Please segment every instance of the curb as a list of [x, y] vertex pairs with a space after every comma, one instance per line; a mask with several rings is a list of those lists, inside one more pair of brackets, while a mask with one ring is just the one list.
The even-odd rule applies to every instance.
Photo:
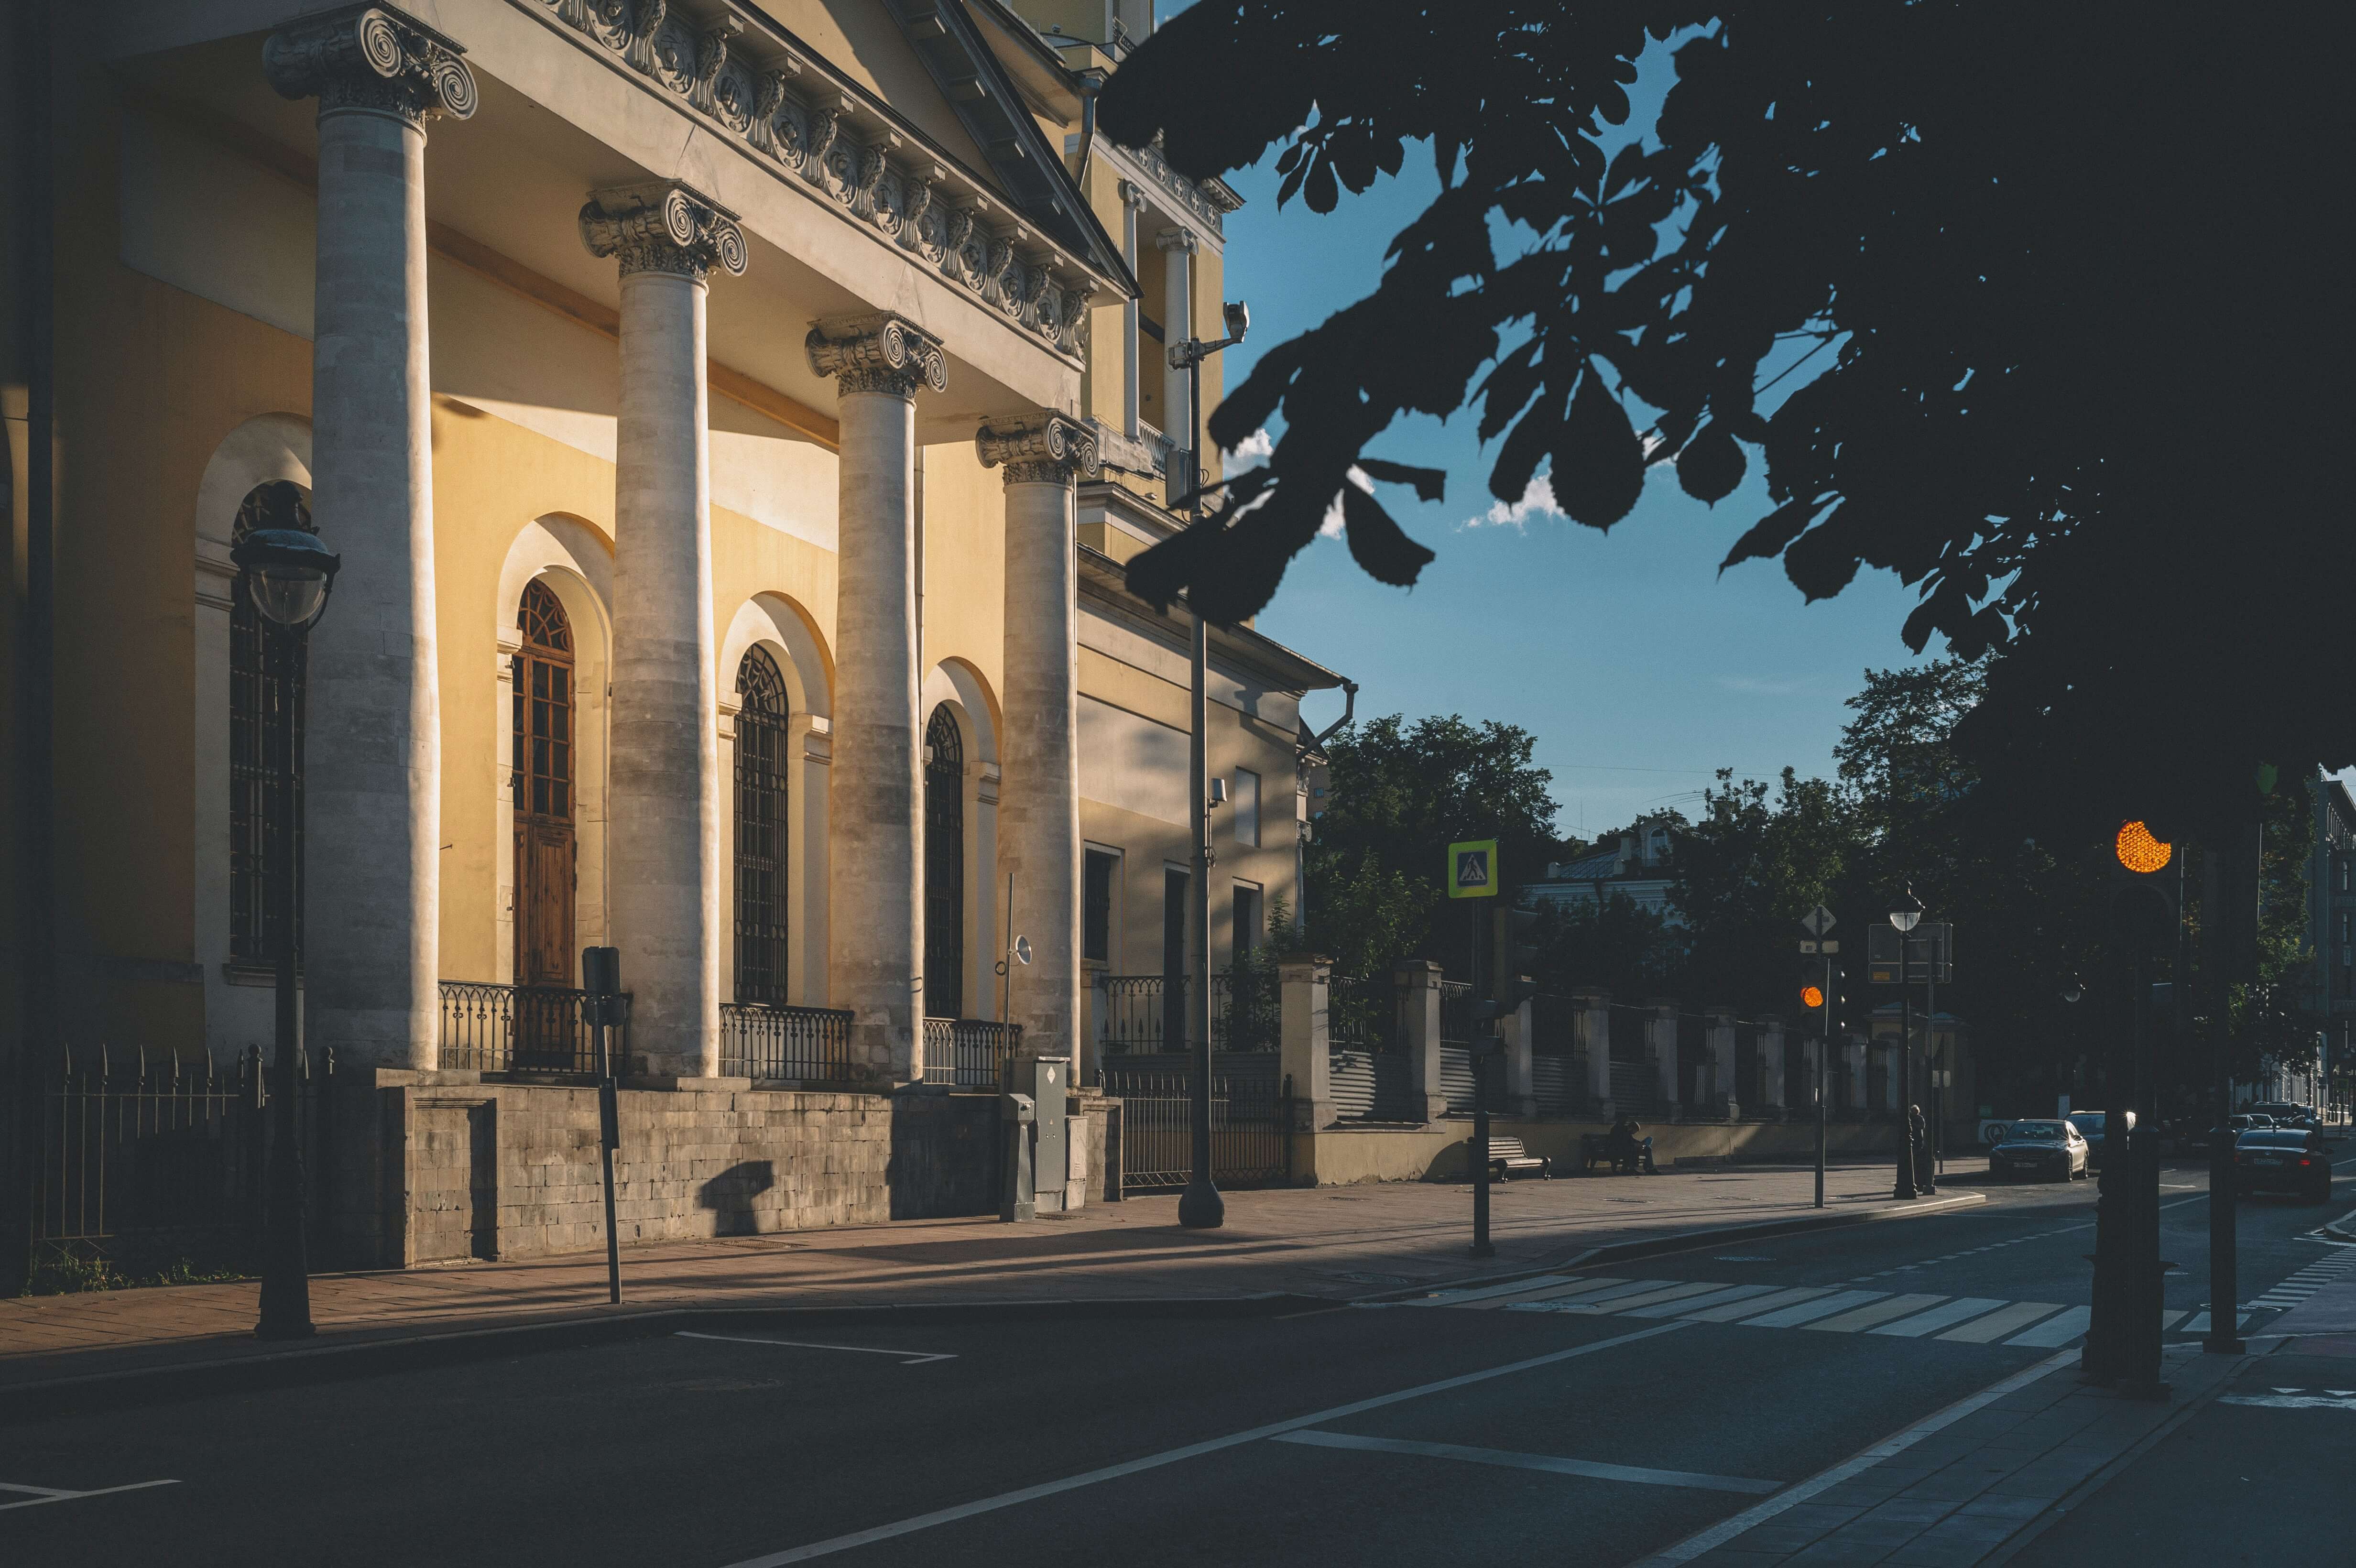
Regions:
[[1347, 1305], [1377, 1305], [1410, 1300], [1443, 1291], [1488, 1285], [1506, 1284], [1580, 1268], [1673, 1253], [1744, 1239], [1764, 1239], [1880, 1221], [1927, 1217], [1985, 1205], [1990, 1200], [1985, 1193], [1966, 1192], [1925, 1205], [1876, 1208], [1864, 1211], [1696, 1230], [1661, 1237], [1588, 1248], [1562, 1261], [1524, 1269], [1423, 1284], [1352, 1297]]
[[866, 1305], [659, 1308], [518, 1326], [363, 1340], [230, 1359], [114, 1371], [0, 1387], [0, 1426], [202, 1398], [378, 1376], [507, 1357], [664, 1337], [683, 1330], [849, 1324], [948, 1323], [1145, 1319], [1258, 1319], [1337, 1306], [1328, 1298], [1280, 1292], [1222, 1296], [1018, 1299]]

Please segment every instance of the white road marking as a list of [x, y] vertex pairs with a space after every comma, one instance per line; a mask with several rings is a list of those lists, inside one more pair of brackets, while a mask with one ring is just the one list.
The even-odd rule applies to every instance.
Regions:
[[1917, 1294], [1893, 1296], [1839, 1315], [1802, 1325], [1810, 1331], [1843, 1333], [1853, 1333], [1932, 1307], [1946, 1297], [1936, 1294]]
[[741, 1562], [729, 1568], [778, 1568], [1139, 1473], [1192, 1458], [1318, 1425], [1368, 1411], [1592, 1354], [1676, 1331], [1685, 1325], [1669, 1322], [1602, 1340], [1425, 1384], [1189, 1445], [1119, 1464]]
[[1838, 1464], [1642, 1561], [1635, 1568], [1662, 1568], [1690, 1562], [1758, 1525], [1887, 1460], [1957, 1421], [2071, 1363], [2078, 1356], [2076, 1351], [2065, 1351], [2033, 1365], [1925, 1418]]
[[2091, 1322], [2091, 1307], [2073, 1307], [2028, 1330], [2005, 1340], [2006, 1346], [2038, 1348], [2045, 1348], [2062, 1345], [2086, 1333]]
[[1871, 1333], [1880, 1336], [1917, 1338], [2007, 1305], [2002, 1299], [1960, 1297], [1931, 1309], [1872, 1329]]
[[1882, 1298], [1887, 1293], [1861, 1290], [1847, 1290], [1741, 1320], [1745, 1326], [1772, 1328], [1794, 1327]]
[[905, 1349], [860, 1347], [818, 1342], [794, 1341], [771, 1339], [716, 1335], [679, 1330], [674, 1337], [703, 1340], [816, 1349], [837, 1351], [884, 1355], [902, 1358], [902, 1365], [914, 1365], [958, 1358], [955, 1353], [912, 1352]]
[[2022, 1328], [2051, 1313], [2061, 1310], [2062, 1303], [2019, 1302], [1937, 1336], [1942, 1340], [1970, 1343], [1985, 1343]]
[[2231, 1405], [2298, 1409], [2330, 1409], [2356, 1412], [2356, 1399], [2322, 1396], [2269, 1394], [2265, 1395], [2224, 1396], [2216, 1403]]
[[0, 1503], [0, 1511], [76, 1500], [181, 1483], [177, 1478], [154, 1480], [86, 1490], [72, 1490], [35, 1487], [27, 1485], [0, 1483], [0, 1491], [39, 1494], [22, 1501]]
[[1279, 1435], [1275, 1441], [1309, 1445], [1453, 1459], [1472, 1463], [1635, 1483], [1764, 1495], [1779, 1490], [1784, 1482], [1622, 1466], [1463, 1445], [1305, 1430]]

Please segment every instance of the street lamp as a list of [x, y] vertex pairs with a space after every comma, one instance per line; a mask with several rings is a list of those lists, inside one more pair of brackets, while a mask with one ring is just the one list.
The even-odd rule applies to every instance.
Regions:
[[264, 624], [277, 708], [275, 718], [279, 803], [270, 852], [276, 871], [272, 889], [278, 940], [275, 959], [275, 1049], [265, 1244], [257, 1337], [273, 1339], [307, 1339], [315, 1332], [308, 1308], [304, 1178], [294, 1121], [299, 1047], [295, 987], [295, 895], [297, 687], [308, 631], [323, 613], [341, 560], [312, 534], [299, 529], [277, 528], [254, 531], [230, 550], [251, 601]]
[[1912, 1124], [1912, 1039], [1911, 991], [1907, 987], [1907, 965], [1911, 958], [1912, 934], [1923, 917], [1924, 907], [1909, 887], [1888, 912], [1889, 923], [1901, 934], [1900, 975], [1901, 999], [1901, 1032], [1899, 1045], [1900, 1107], [1900, 1131], [1897, 1177], [1893, 1189], [1894, 1200], [1913, 1200], [1921, 1195], [1916, 1181], [1916, 1154]]
[[[1209, 965], [1209, 812], [1226, 800], [1225, 780], [1217, 781], [1216, 794], [1207, 777], [1207, 621], [1194, 613], [1191, 638], [1190, 771], [1192, 847], [1188, 922], [1194, 961], [1188, 999], [1189, 1029], [1193, 1035], [1192, 1171], [1179, 1206], [1179, 1223], [1188, 1229], [1218, 1228], [1224, 1221], [1224, 1203], [1213, 1179], [1210, 1101], [1212, 1091], [1211, 994]], [[1183, 498], [1196, 527], [1203, 518], [1201, 363], [1208, 355], [1243, 340], [1250, 315], [1242, 302], [1227, 302], [1222, 312], [1227, 336], [1212, 343], [1189, 337], [1168, 347], [1168, 364], [1188, 371], [1187, 449], [1183, 453]], [[1173, 451], [1169, 461], [1177, 471], [1181, 454]]]

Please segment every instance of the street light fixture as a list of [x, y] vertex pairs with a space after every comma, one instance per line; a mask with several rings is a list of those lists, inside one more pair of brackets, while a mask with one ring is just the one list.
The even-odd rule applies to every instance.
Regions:
[[299, 1046], [295, 987], [295, 874], [297, 745], [297, 681], [309, 630], [323, 613], [341, 560], [313, 535], [301, 529], [277, 528], [255, 530], [230, 550], [252, 604], [265, 626], [275, 693], [279, 805], [270, 852], [277, 875], [272, 879], [277, 933], [272, 1146], [269, 1157], [265, 1244], [257, 1337], [271, 1339], [307, 1339], [315, 1332], [308, 1309], [305, 1186], [295, 1120]]
[[1895, 1200], [1912, 1200], [1922, 1196], [1917, 1182], [1917, 1156], [1912, 1122], [1913, 1112], [1911, 991], [1907, 987], [1907, 968], [1911, 958], [1912, 933], [1923, 917], [1924, 906], [1909, 887], [1888, 912], [1889, 923], [1901, 934], [1899, 976], [1901, 997], [1901, 1032], [1899, 1044], [1900, 1108], [1898, 1169], [1892, 1195]]
[[[1211, 995], [1209, 966], [1209, 812], [1226, 799], [1225, 781], [1207, 778], [1207, 622], [1196, 613], [1191, 638], [1190, 767], [1192, 847], [1187, 922], [1194, 960], [1188, 995], [1189, 1048], [1194, 1056], [1191, 1095], [1192, 1171], [1179, 1205], [1179, 1223], [1188, 1229], [1218, 1228], [1224, 1221], [1224, 1203], [1213, 1179], [1210, 1100], [1212, 1090]], [[1247, 305], [1228, 301], [1221, 311], [1227, 336], [1213, 343], [1189, 337], [1168, 347], [1168, 364], [1188, 371], [1187, 451], [1170, 454], [1173, 498], [1185, 498], [1194, 526], [1202, 525], [1204, 475], [1200, 460], [1204, 432], [1199, 368], [1205, 357], [1242, 341], [1250, 322]]]

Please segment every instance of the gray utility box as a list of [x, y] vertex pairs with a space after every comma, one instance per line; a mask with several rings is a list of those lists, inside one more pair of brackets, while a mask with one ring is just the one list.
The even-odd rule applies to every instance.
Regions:
[[1040, 1209], [1060, 1212], [1065, 1207], [1068, 1163], [1068, 1110], [1071, 1064], [1067, 1057], [1039, 1057], [1016, 1061], [1014, 1091], [1031, 1096], [1035, 1108], [1035, 1135], [1032, 1145], [1034, 1189]]

